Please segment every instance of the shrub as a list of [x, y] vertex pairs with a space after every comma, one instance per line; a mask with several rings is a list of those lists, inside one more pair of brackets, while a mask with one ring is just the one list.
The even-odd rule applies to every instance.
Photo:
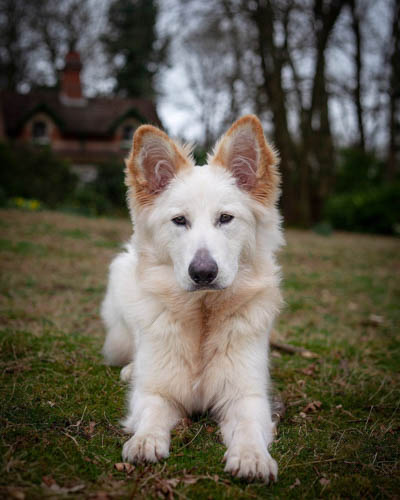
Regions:
[[98, 173], [97, 177], [90, 185], [97, 193], [107, 199], [111, 206], [115, 209], [126, 209], [126, 192], [124, 168], [122, 163], [116, 162], [114, 163], [103, 164], [98, 166]]
[[382, 175], [384, 167], [382, 161], [372, 152], [365, 152], [357, 148], [344, 148], [339, 153], [338, 163], [335, 175], [335, 194], [353, 192], [382, 183]]
[[0, 143], [0, 181], [3, 191], [3, 198], [15, 198], [36, 199], [53, 209], [72, 195], [77, 185], [77, 177], [71, 171], [68, 163], [54, 155], [49, 148], [34, 149], [26, 145], [12, 145]]
[[371, 186], [365, 189], [352, 192], [339, 194], [328, 200], [325, 206], [325, 216], [332, 224], [335, 228], [354, 231], [374, 233], [393, 234], [400, 234], [400, 182], [395, 183], [379, 185], [375, 187]]
[[126, 187], [124, 181], [124, 173], [122, 163], [110, 163], [98, 165], [97, 177], [92, 181], [82, 184], [78, 187], [70, 198], [67, 203], [63, 204], [62, 209], [65, 211], [80, 213], [84, 215], [124, 215], [127, 213], [126, 202]]
[[87, 216], [92, 216], [103, 215], [112, 212], [112, 206], [106, 198], [92, 187], [91, 184], [84, 184], [78, 187], [70, 198], [64, 203], [58, 207], [62, 211], [70, 213], [75, 213]]

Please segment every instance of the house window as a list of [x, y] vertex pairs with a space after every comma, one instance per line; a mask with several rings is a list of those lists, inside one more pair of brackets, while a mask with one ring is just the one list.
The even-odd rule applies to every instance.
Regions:
[[131, 147], [134, 128], [132, 125], [125, 125], [122, 130], [122, 147], [125, 148], [129, 148]]
[[37, 120], [33, 122], [32, 127], [32, 138], [34, 142], [41, 144], [46, 144], [49, 142], [48, 131], [47, 123], [41, 120]]

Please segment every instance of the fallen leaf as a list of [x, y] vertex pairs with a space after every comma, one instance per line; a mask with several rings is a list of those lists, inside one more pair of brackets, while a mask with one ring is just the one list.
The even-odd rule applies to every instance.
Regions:
[[165, 480], [171, 487], [175, 487], [179, 484], [180, 480], [179, 478], [170, 478], [172, 479]]
[[306, 406], [303, 410], [304, 413], [314, 412], [320, 409], [322, 405], [323, 404], [319, 401], [313, 401], [306, 405]]
[[111, 499], [110, 495], [107, 492], [101, 491], [98, 492], [94, 494], [95, 495], [88, 497], [92, 500], [109, 500]]
[[17, 459], [11, 459], [7, 462], [6, 466], [6, 470], [8, 474], [12, 469], [22, 468], [23, 465], [24, 467], [25, 462]]
[[301, 483], [299, 479], [297, 477], [295, 481], [290, 487], [290, 489], [292, 489], [300, 485]]
[[196, 476], [187, 474], [188, 475], [183, 476], [182, 481], [184, 484], [188, 485], [195, 484], [201, 477]]
[[48, 476], [46, 475], [42, 477], [42, 480], [45, 485], [49, 487], [56, 483], [56, 482], [52, 476]]
[[314, 375], [318, 368], [318, 367], [316, 363], [312, 363], [312, 364], [305, 368], [301, 370], [303, 374], [310, 376]]
[[135, 466], [129, 463], [121, 462], [123, 463], [115, 463], [114, 466], [115, 469], [120, 472], [125, 472], [129, 474], [132, 473], [135, 468]]
[[64, 495], [70, 493], [74, 493], [79, 491], [85, 488], [85, 484], [79, 484], [74, 486], [68, 487], [62, 487], [58, 485], [54, 479], [50, 476], [44, 476], [43, 475], [42, 480], [43, 481], [42, 486], [48, 489], [52, 492], [57, 494]]
[[24, 500], [25, 498], [25, 493], [21, 490], [14, 487], [8, 487], [7, 490], [7, 492], [9, 496], [9, 498], [17, 500]]
[[212, 433], [215, 432], [215, 427], [210, 426], [206, 426], [206, 430], [208, 433]]
[[184, 427], [188, 427], [192, 425], [192, 420], [189, 418], [185, 417], [181, 419], [180, 424]]
[[330, 480], [323, 477], [319, 479], [319, 481], [321, 485], [325, 487], [326, 486], [330, 484]]
[[173, 500], [174, 495], [173, 490], [173, 486], [171, 485], [176, 483], [173, 479], [168, 480], [166, 479], [161, 479], [159, 480], [158, 480], [155, 486], [157, 493], [158, 491], [158, 496], [161, 498], [165, 497], [169, 499], [169, 500]]
[[300, 353], [301, 357], [308, 359], [315, 359], [320, 357], [319, 355], [311, 351], [307, 350], [304, 350]]
[[379, 315], [374, 314], [370, 314], [368, 318], [363, 320], [362, 323], [363, 325], [368, 326], [379, 326], [383, 324], [384, 322], [384, 317]]

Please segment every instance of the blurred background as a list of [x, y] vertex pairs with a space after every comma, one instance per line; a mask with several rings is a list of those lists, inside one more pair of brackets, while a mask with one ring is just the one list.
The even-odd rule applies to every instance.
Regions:
[[246, 113], [256, 113], [262, 121], [268, 138], [279, 150], [283, 180], [281, 206], [286, 226], [312, 227], [325, 235], [335, 229], [399, 235], [400, 229], [400, 0], [0, 0], [0, 205], [28, 210], [54, 209], [87, 215], [126, 215], [122, 160], [129, 150], [134, 129], [143, 123], [153, 123], [181, 140], [195, 142], [197, 163], [205, 163], [207, 151], [234, 120]]

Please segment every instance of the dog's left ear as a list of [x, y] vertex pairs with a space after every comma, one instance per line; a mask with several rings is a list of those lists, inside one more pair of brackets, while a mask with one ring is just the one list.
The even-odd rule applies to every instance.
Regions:
[[234, 123], [225, 135], [217, 143], [213, 154], [209, 159], [209, 163], [219, 165], [227, 169], [234, 176], [237, 185], [262, 203], [275, 203], [279, 192], [279, 176], [276, 168], [277, 157], [266, 141], [261, 124], [257, 117], [253, 115], [246, 115]]
[[165, 189], [180, 169], [189, 168], [192, 164], [188, 154], [183, 147], [179, 146], [172, 140], [165, 133], [159, 129], [150, 125], [143, 125], [136, 130], [133, 139], [133, 146], [129, 157], [126, 161], [126, 183], [131, 189], [131, 194], [140, 205], [147, 205], [151, 203], [157, 195]]

